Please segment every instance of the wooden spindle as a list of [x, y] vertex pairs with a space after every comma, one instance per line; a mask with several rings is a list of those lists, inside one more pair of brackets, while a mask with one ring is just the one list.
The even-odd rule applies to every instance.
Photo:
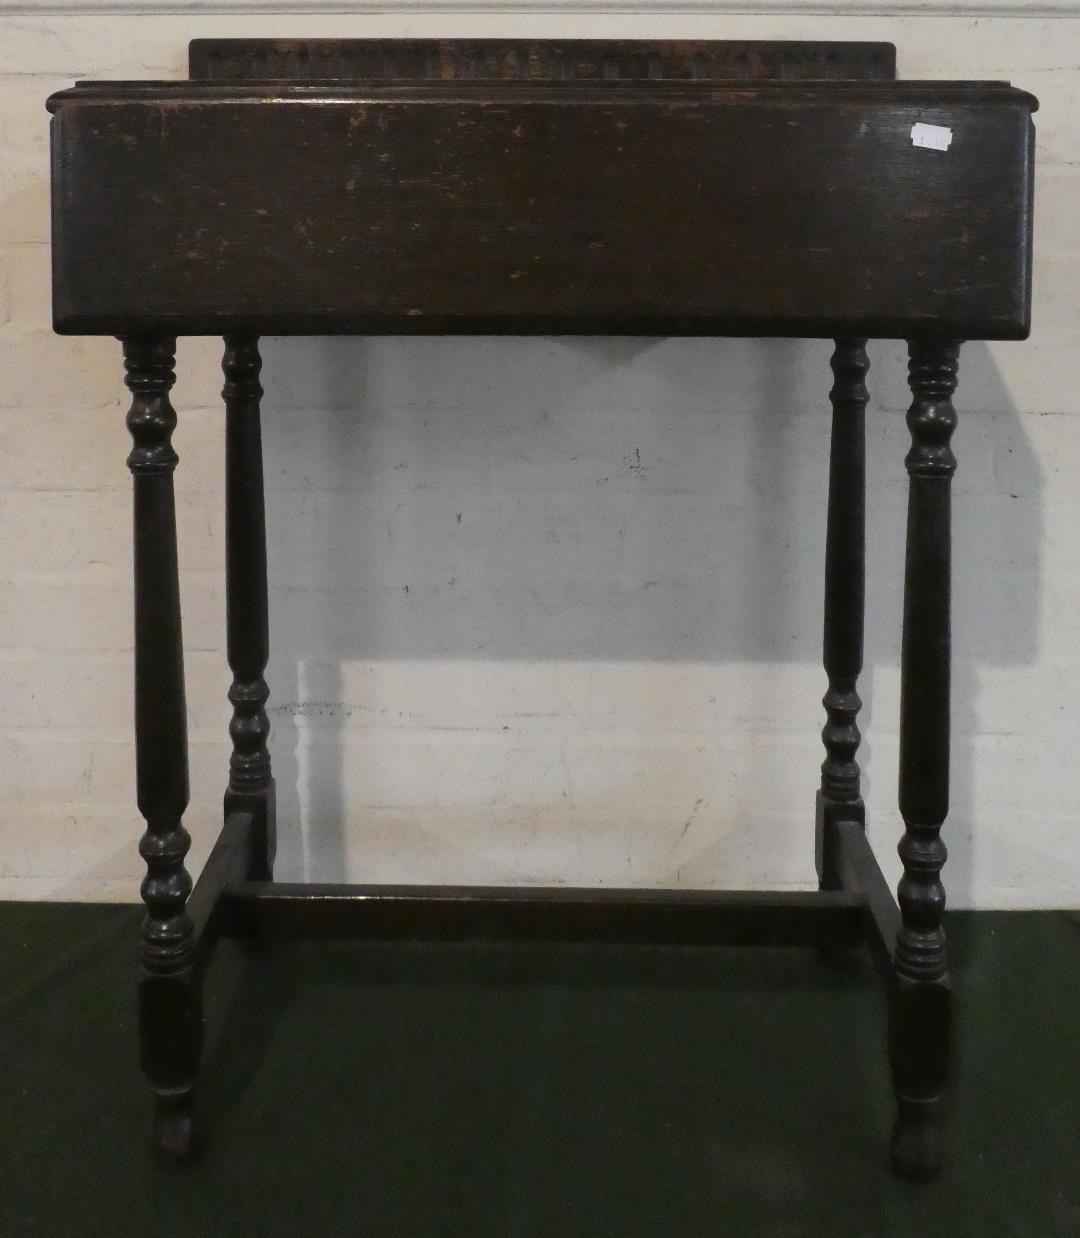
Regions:
[[947, 1073], [951, 998], [942, 921], [946, 895], [939, 875], [947, 854], [939, 833], [948, 811], [950, 726], [951, 481], [956, 465], [950, 442], [957, 420], [951, 397], [956, 387], [959, 344], [948, 342], [910, 342], [909, 381], [914, 400], [906, 417], [913, 444], [906, 460], [909, 488], [902, 651], [899, 802], [906, 829], [898, 848], [904, 870], [897, 892], [902, 918], [895, 949], [896, 980], [890, 1030], [890, 1053], [898, 1112], [893, 1138], [893, 1162], [900, 1173], [920, 1177], [934, 1173], [940, 1164], [940, 1099]]
[[225, 812], [250, 811], [255, 815], [254, 846], [248, 870], [251, 878], [271, 878], [275, 847], [274, 786], [267, 743], [270, 729], [265, 707], [269, 692], [264, 676], [269, 654], [267, 569], [260, 406], [263, 391], [259, 380], [261, 362], [256, 335], [226, 335], [222, 366], [225, 379], [223, 393], [226, 409], [226, 571], [228, 660], [233, 676], [228, 696], [234, 709], [229, 729], [233, 745], [228, 786], [225, 797]]
[[865, 550], [865, 409], [869, 399], [865, 379], [869, 368], [864, 339], [837, 339], [831, 361], [835, 381], [829, 395], [833, 407], [826, 548], [823, 660], [829, 687], [822, 701], [828, 717], [821, 736], [827, 753], [821, 768], [821, 787], [818, 795], [816, 857], [821, 889], [839, 889], [837, 842], [833, 827], [841, 820], [865, 821], [856, 753], [861, 739], [856, 717], [862, 704], [856, 688], [863, 657]]
[[126, 422], [134, 443], [127, 462], [134, 480], [135, 711], [138, 806], [147, 823], [139, 848], [148, 868], [140, 890], [147, 909], [142, 929], [143, 945], [139, 992], [142, 1065], [155, 1092], [154, 1140], [159, 1151], [173, 1159], [186, 1159], [192, 1152], [192, 1098], [201, 1045], [202, 1013], [194, 967], [194, 928], [186, 906], [192, 883], [184, 863], [191, 841], [181, 819], [188, 803], [187, 739], [173, 473], [178, 460], [170, 441], [177, 420], [168, 395], [174, 381], [174, 339], [155, 335], [123, 339], [127, 385], [133, 396]]

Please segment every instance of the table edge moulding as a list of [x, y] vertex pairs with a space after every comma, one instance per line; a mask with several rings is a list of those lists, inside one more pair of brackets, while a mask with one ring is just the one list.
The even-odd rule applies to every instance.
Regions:
[[[135, 513], [135, 696], [138, 806], [146, 822], [139, 1016], [142, 1063], [154, 1094], [153, 1144], [167, 1161], [188, 1161], [199, 1143], [194, 1103], [202, 1031], [201, 976], [222, 934], [738, 944], [871, 942], [890, 998], [888, 1045], [897, 1110], [890, 1150], [898, 1173], [926, 1178], [941, 1165], [941, 1104], [949, 1058], [951, 994], [942, 924], [949, 753], [952, 401], [962, 340], [1025, 339], [1030, 320], [1034, 98], [1004, 82], [898, 82], [892, 45], [854, 42], [198, 39], [191, 42], [188, 82], [84, 82], [52, 96], [53, 310], [57, 332], [120, 336], [127, 384]], [[825, 566], [825, 754], [815, 810], [818, 889], [805, 892], [282, 884], [274, 881], [275, 802], [266, 707], [269, 618], [260, 410], [261, 334], [587, 334], [792, 336], [833, 339], [832, 424]], [[232, 747], [221, 834], [194, 886], [186, 870], [188, 773], [170, 397], [177, 335], [220, 335], [224, 343], [227, 643]], [[909, 349], [909, 495], [901, 660], [900, 787], [902, 876], [895, 900], [867, 841], [858, 757], [864, 606], [868, 338], [905, 338]]]

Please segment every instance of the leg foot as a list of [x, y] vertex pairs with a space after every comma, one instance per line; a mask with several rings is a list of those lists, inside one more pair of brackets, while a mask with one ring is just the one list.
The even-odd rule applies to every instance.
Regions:
[[913, 1180], [926, 1180], [938, 1174], [942, 1163], [942, 1134], [940, 1104], [937, 1099], [921, 1100], [899, 1097], [898, 1110], [891, 1138], [891, 1158], [894, 1171], [900, 1176]]
[[195, 1152], [193, 1109], [195, 1082], [201, 1050], [202, 1032], [201, 996], [197, 976], [189, 969], [174, 976], [142, 976], [139, 987], [139, 1014], [142, 1067], [151, 1085], [153, 1098], [152, 1140], [154, 1150], [163, 1161], [180, 1164], [190, 1162]]
[[194, 1158], [196, 1147], [194, 1133], [193, 1088], [171, 1092], [155, 1092], [152, 1135], [153, 1149], [162, 1161], [173, 1164], [188, 1164]]

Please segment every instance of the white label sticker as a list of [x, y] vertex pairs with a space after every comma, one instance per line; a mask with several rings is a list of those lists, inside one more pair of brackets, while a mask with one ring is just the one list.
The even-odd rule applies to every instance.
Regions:
[[947, 151], [952, 141], [952, 132], [951, 128], [919, 122], [913, 125], [911, 131], [912, 144], [917, 147], [941, 151]]

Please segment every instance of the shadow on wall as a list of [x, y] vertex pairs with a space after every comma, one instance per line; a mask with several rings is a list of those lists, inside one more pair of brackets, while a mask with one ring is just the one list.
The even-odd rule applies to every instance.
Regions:
[[[323, 878], [345, 870], [347, 667], [386, 660], [796, 663], [820, 666], [831, 344], [822, 340], [388, 339], [266, 340], [264, 422], [271, 585], [271, 687], [282, 857], [291, 872], [303, 869], [293, 826], [302, 817]], [[1040, 474], [987, 346], [971, 343], [961, 353], [954, 517], [954, 748], [947, 884], [957, 904], [968, 902], [973, 863], [971, 829], [980, 667], [1033, 662], [1039, 626]], [[873, 719], [872, 667], [898, 664], [906, 493], [906, 354], [902, 343], [870, 343], [872, 400], [868, 413], [868, 579], [863, 766], [871, 781], [873, 727], [895, 733], [895, 717]], [[812, 856], [813, 784], [806, 787], [807, 855]], [[318, 787], [317, 811], [303, 812], [305, 787]], [[880, 856], [895, 845], [870, 826]]]

